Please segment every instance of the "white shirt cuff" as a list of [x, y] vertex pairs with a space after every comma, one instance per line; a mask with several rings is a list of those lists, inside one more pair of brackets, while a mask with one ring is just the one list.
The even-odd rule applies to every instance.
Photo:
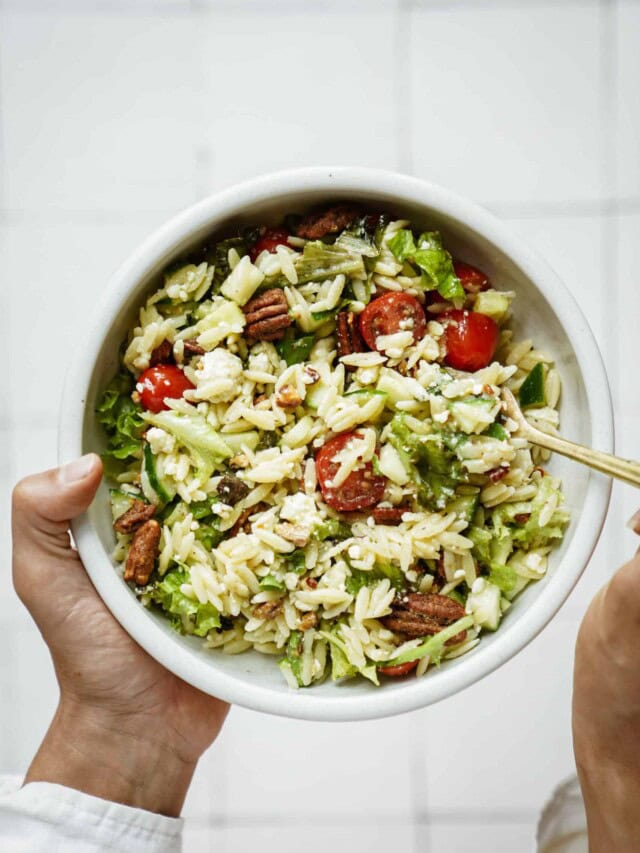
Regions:
[[57, 784], [41, 782], [33, 782], [21, 787], [22, 779], [15, 777], [0, 777], [0, 849], [10, 851], [45, 851], [73, 849], [75, 853], [96, 853], [112, 849], [135, 850], [144, 853], [180, 853], [183, 819], [168, 817], [109, 801]]

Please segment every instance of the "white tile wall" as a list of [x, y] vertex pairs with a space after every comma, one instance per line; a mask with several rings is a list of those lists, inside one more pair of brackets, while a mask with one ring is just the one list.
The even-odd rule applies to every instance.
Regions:
[[[3, 543], [0, 627], [5, 643], [0, 665], [0, 688], [13, 699], [0, 705], [0, 770], [24, 769], [57, 700], [55, 683], [45, 649], [9, 585], [8, 511], [10, 484], [21, 475], [55, 464], [55, 422], [64, 366], [74, 351], [74, 333], [100, 294], [110, 274], [139, 240], [170, 214], [210, 190], [265, 170], [314, 163], [340, 162], [400, 169], [434, 179], [491, 206], [550, 261], [581, 303], [601, 346], [614, 387], [618, 446], [623, 454], [639, 456], [640, 396], [636, 379], [638, 294], [640, 215], [640, 102], [637, 97], [639, 5], [631, 0], [463, 0], [443, 4], [424, 0], [327, 0], [314, 4], [289, 0], [170, 0], [103, 3], [99, 0], [5, 0], [0, 7], [0, 316], [4, 321], [0, 350], [9, 369], [0, 374], [0, 539]], [[219, 742], [203, 757], [185, 809], [188, 821], [185, 849], [231, 853], [242, 850], [342, 850], [510, 853], [529, 850], [537, 810], [551, 787], [572, 768], [568, 723], [572, 648], [579, 619], [593, 594], [637, 542], [622, 525], [638, 503], [633, 489], [616, 485], [610, 520], [589, 569], [554, 623], [524, 653], [484, 681], [437, 707], [388, 721], [330, 726], [279, 720], [235, 709]]]

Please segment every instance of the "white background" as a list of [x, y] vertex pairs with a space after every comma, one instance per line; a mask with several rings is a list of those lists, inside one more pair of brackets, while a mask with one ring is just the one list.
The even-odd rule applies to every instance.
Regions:
[[[1, 250], [0, 517], [3, 553], [0, 595], [0, 771], [24, 771], [56, 705], [56, 684], [42, 640], [11, 590], [8, 531], [9, 492], [16, 478], [55, 463], [56, 420], [65, 366], [71, 358], [84, 358], [74, 341], [111, 273], [144, 236], [179, 209], [237, 179], [292, 165], [351, 164], [397, 169], [442, 183], [486, 205], [538, 248], [558, 271], [586, 311], [605, 357], [614, 394], [619, 452], [639, 456], [640, 386], [637, 382], [640, 248], [640, 98], [640, 3], [611, 0], [451, 0], [318, 0], [312, 3], [271, 0], [113, 0], [13, 0], [0, 9]], [[187, 803], [187, 850], [234, 853], [251, 849], [324, 853], [328, 850], [511, 853], [529, 848], [538, 809], [554, 784], [572, 771], [569, 719], [572, 655], [577, 626], [590, 597], [634, 545], [623, 524], [635, 507], [632, 489], [616, 486], [606, 534], [581, 583], [551, 626], [517, 658], [481, 683], [435, 708], [380, 722], [331, 725], [285, 721], [234, 709], [221, 740], [203, 759]]]

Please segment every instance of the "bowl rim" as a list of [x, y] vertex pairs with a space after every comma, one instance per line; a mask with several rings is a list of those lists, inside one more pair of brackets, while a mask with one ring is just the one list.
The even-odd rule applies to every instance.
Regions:
[[[161, 255], [171, 252], [208, 223], [275, 196], [308, 192], [380, 194], [436, 208], [494, 244], [523, 270], [550, 305], [571, 341], [582, 376], [590, 376], [585, 385], [594, 449], [613, 451], [613, 417], [609, 385], [599, 348], [576, 300], [549, 264], [489, 212], [453, 192], [428, 181], [389, 171], [349, 167], [314, 167], [274, 172], [231, 186], [194, 204], [166, 222], [138, 246], [112, 277], [96, 309], [81, 347], [84, 357], [71, 362], [66, 378], [60, 411], [58, 456], [61, 465], [82, 454], [85, 401], [94, 365], [103, 342], [104, 316], [114, 317], [132, 289], [152, 269]], [[504, 636], [465, 660], [464, 666], [439, 671], [437, 680], [415, 679], [392, 691], [379, 690], [352, 696], [336, 691], [335, 696], [315, 695], [313, 691], [278, 692], [205, 664], [176, 636], [175, 641], [151, 618], [141, 618], [140, 606], [115, 571], [86, 513], [72, 522], [72, 532], [81, 557], [92, 582], [110, 611], [135, 641], [166, 668], [204, 692], [257, 711], [307, 720], [338, 721], [376, 719], [421, 708], [450, 696], [488, 675], [524, 648], [552, 620], [582, 574], [597, 543], [606, 516], [612, 485], [610, 479], [592, 471], [586, 486], [584, 506], [573, 535], [572, 544], [541, 593], [510, 627]]]

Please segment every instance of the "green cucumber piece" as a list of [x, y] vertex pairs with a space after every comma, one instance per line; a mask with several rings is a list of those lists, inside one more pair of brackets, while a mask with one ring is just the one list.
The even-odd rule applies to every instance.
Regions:
[[225, 443], [232, 452], [234, 454], [240, 453], [242, 449], [243, 445], [253, 452], [256, 448], [260, 440], [260, 434], [256, 431], [251, 431], [236, 433], [227, 433], [221, 434]]
[[175, 489], [158, 476], [156, 465], [156, 459], [149, 444], [145, 442], [143, 453], [143, 463], [141, 475], [141, 482], [144, 494], [150, 502], [158, 506], [163, 506], [169, 502], [175, 494]]
[[509, 297], [499, 292], [490, 290], [478, 293], [473, 307], [473, 311], [491, 317], [496, 323], [500, 323], [505, 317], [509, 310], [510, 302]]
[[531, 370], [521, 386], [519, 392], [519, 401], [522, 408], [544, 406], [546, 402], [545, 387], [545, 381], [546, 371], [545, 366], [542, 362], [538, 362]]
[[501, 424], [494, 422], [485, 430], [483, 434], [491, 437], [501, 441], [509, 440], [509, 435], [505, 428]]
[[111, 504], [112, 516], [114, 522], [120, 517], [129, 509], [136, 498], [134, 495], [128, 494], [118, 489], [113, 488], [109, 490]]
[[477, 508], [479, 500], [479, 493], [463, 495], [457, 497], [445, 506], [444, 513], [454, 512], [461, 518], [470, 524]]

